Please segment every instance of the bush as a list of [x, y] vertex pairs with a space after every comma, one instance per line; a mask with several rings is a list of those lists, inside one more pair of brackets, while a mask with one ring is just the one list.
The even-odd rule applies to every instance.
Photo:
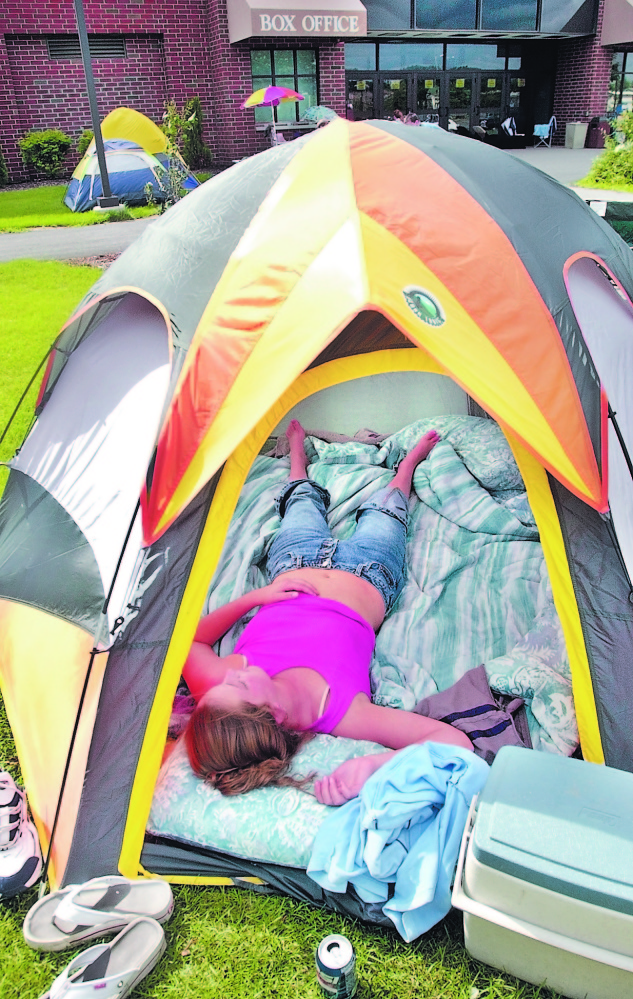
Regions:
[[93, 130], [88, 129], [84, 129], [77, 142], [77, 152], [80, 159], [84, 156], [94, 136]]
[[624, 186], [633, 186], [633, 112], [624, 112], [616, 119], [614, 126], [616, 135], [605, 137], [605, 151], [594, 162], [587, 176], [581, 183], [589, 185], [594, 184], [606, 188]]
[[9, 179], [8, 170], [5, 159], [1, 150], [0, 151], [0, 187], [7, 186]]
[[191, 170], [198, 170], [210, 166], [213, 156], [211, 149], [203, 142], [202, 131], [203, 113], [200, 98], [195, 96], [187, 101], [183, 110], [184, 127], [183, 132], [183, 157]]
[[608, 149], [596, 159], [587, 177], [587, 182], [598, 184], [605, 187], [612, 185], [633, 185], [633, 149], [624, 148], [618, 149]]
[[204, 143], [202, 137], [202, 128], [203, 114], [200, 99], [194, 96], [188, 100], [181, 113], [173, 100], [166, 102], [161, 129], [167, 137], [171, 146], [181, 154], [186, 164], [193, 170], [210, 165], [213, 155], [210, 149]]
[[72, 146], [72, 139], [60, 130], [50, 129], [43, 131], [36, 131], [29, 133], [18, 142], [23, 161], [27, 167], [36, 172], [42, 173], [51, 178], [57, 178], [63, 173], [65, 157]]

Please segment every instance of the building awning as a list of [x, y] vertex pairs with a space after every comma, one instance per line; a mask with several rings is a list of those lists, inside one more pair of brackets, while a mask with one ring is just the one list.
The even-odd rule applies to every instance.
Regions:
[[633, 4], [627, 0], [605, 0], [601, 37], [601, 44], [604, 46], [619, 45], [633, 42]]
[[367, 14], [364, 5], [358, 0], [316, 0], [263, 0], [228, 0], [229, 39], [231, 43], [252, 37], [273, 37], [286, 39], [312, 37], [339, 37], [343, 39], [361, 37], [367, 35]]

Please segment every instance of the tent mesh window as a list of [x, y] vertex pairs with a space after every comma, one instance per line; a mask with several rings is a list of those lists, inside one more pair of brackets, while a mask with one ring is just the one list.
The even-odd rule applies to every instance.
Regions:
[[[93, 58], [126, 58], [127, 54], [124, 36], [106, 35], [108, 36], [89, 36], [89, 45], [90, 53]], [[51, 61], [68, 60], [81, 60], [81, 52], [78, 35], [65, 35], [63, 36], [55, 36], [47, 38], [48, 57]]]

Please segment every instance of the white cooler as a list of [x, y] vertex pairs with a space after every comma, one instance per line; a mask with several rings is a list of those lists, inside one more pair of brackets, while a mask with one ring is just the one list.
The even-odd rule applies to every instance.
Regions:
[[542, 985], [576, 999], [633, 999], [633, 774], [593, 764], [514, 747], [504, 747], [496, 758], [483, 791], [473, 803], [461, 846], [452, 903], [464, 912], [465, 947], [473, 957], [534, 984]]

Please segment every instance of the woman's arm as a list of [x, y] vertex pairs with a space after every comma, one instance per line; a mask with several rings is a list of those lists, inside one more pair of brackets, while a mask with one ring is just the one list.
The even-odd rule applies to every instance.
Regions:
[[350, 759], [337, 768], [333, 773], [315, 782], [315, 795], [322, 804], [338, 806], [358, 795], [366, 780], [394, 755], [396, 751], [409, 745], [432, 741], [445, 743], [472, 750], [472, 744], [465, 734], [449, 725], [411, 712], [375, 705], [363, 697], [357, 696], [342, 720], [332, 733], [338, 736], [373, 741], [391, 748], [383, 753]]
[[243, 664], [239, 656], [232, 665], [232, 656], [221, 658], [210, 648], [242, 617], [256, 607], [293, 598], [300, 592], [317, 595], [317, 590], [310, 581], [295, 577], [286, 583], [281, 575], [270, 584], [254, 590], [219, 608], [202, 618], [195, 633], [194, 640], [183, 670], [183, 676], [194, 698], [198, 701], [207, 690], [223, 681], [228, 668], [237, 668]]
[[242, 617], [256, 607], [293, 598], [300, 592], [318, 596], [317, 588], [310, 581], [293, 576], [292, 580], [285, 581], [282, 573], [271, 584], [251, 591], [212, 612], [201, 619], [193, 641], [213, 645]]
[[409, 745], [430, 741], [446, 743], [472, 749], [472, 744], [464, 733], [443, 722], [400, 709], [385, 707], [371, 703], [366, 697], [357, 695], [342, 720], [333, 731], [334, 735], [377, 742], [393, 750], [402, 749]]

